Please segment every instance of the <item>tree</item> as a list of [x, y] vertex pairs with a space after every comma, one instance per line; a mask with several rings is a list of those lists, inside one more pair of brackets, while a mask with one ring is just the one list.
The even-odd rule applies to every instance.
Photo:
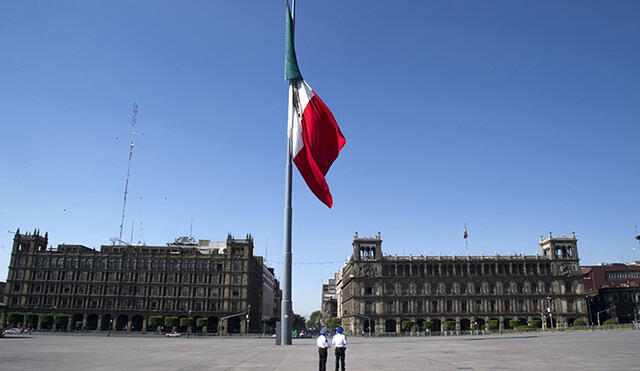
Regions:
[[60, 314], [58, 313], [53, 315], [53, 320], [54, 324], [58, 327], [62, 327], [66, 326], [69, 320], [70, 316], [67, 314]]
[[163, 317], [155, 315], [157, 316], [150, 316], [147, 321], [148, 326], [153, 329], [156, 329], [157, 327], [162, 325], [162, 318]]
[[208, 322], [207, 318], [203, 318], [201, 317], [196, 319], [196, 327], [200, 329], [206, 326], [207, 326]]
[[177, 326], [178, 320], [178, 318], [174, 316], [168, 316], [164, 318], [164, 326], [170, 329], [176, 326]]
[[454, 320], [446, 320], [444, 323], [444, 330], [447, 331], [454, 331], [456, 326], [456, 324]]
[[38, 314], [36, 313], [25, 313], [24, 316], [24, 325], [26, 325], [28, 327], [35, 327], [37, 324], [38, 318]]
[[292, 324], [292, 329], [294, 329], [300, 331], [305, 329], [305, 326], [306, 322], [305, 317], [294, 313]]
[[310, 319], [309, 319], [306, 324], [307, 328], [312, 328], [316, 329], [321, 327], [322, 312], [320, 311], [315, 311], [310, 315]]
[[22, 313], [14, 312], [10, 312], [9, 314], [8, 312], [7, 321], [12, 325], [17, 325], [18, 323], [22, 323], [24, 318], [24, 314]]
[[577, 319], [573, 322], [573, 326], [587, 326], [587, 323], [582, 319]]
[[413, 322], [409, 320], [403, 320], [401, 323], [402, 332], [403, 331], [408, 332], [412, 330], [413, 326]]
[[49, 328], [53, 322], [53, 314], [41, 314], [39, 315], [40, 323], [41, 327], [45, 328]]
[[497, 330], [499, 327], [499, 321], [494, 319], [490, 319], [488, 322], [488, 326], [489, 330]]
[[433, 325], [432, 321], [429, 321], [427, 320], [423, 322], [423, 330], [430, 330]]
[[620, 323], [617, 317], [615, 317], [613, 318], [608, 319], [603, 322], [603, 325], [612, 325]]
[[340, 323], [338, 319], [334, 317], [330, 317], [326, 322], [326, 326], [330, 331], [335, 332], [335, 330], [340, 324]]
[[533, 328], [541, 328], [542, 326], [542, 320], [538, 319], [532, 319], [531, 322], [530, 327]]
[[179, 324], [181, 328], [186, 328], [191, 325], [191, 318], [185, 317], [181, 317], [179, 320]]

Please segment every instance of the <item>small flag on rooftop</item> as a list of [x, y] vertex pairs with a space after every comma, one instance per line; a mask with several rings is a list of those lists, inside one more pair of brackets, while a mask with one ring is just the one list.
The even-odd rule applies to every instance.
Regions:
[[466, 239], [469, 237], [466, 225], [465, 224], [464, 229], [463, 238]]

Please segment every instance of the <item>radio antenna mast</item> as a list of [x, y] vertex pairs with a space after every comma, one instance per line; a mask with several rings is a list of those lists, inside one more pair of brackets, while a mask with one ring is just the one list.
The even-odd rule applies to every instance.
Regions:
[[138, 105], [134, 102], [133, 110], [133, 114], [131, 124], [131, 136], [129, 148], [128, 168], [125, 183], [123, 199], [123, 204], [121, 221], [120, 225], [119, 236], [118, 241], [122, 242], [123, 225], [124, 225], [126, 205], [127, 199], [129, 178], [130, 178], [132, 158], [134, 150], [135, 144], [135, 126], [137, 118], [138, 109]]

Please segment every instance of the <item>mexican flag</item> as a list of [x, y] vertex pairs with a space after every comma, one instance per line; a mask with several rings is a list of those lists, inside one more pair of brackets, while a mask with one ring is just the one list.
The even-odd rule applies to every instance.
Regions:
[[332, 196], [325, 178], [330, 167], [338, 156], [346, 141], [332, 113], [320, 98], [303, 79], [298, 66], [294, 45], [293, 22], [289, 8], [287, 3], [285, 54], [285, 79], [290, 82], [289, 93], [288, 130], [289, 146], [294, 163], [308, 186], [318, 199], [331, 208], [333, 203]]

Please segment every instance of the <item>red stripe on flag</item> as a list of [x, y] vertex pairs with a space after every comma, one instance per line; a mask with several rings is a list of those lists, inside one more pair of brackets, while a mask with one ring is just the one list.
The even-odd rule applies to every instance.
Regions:
[[314, 91], [314, 95], [310, 100], [302, 114], [302, 135], [304, 146], [295, 157], [294, 161], [305, 182], [314, 194], [331, 209], [333, 201], [325, 176], [346, 142], [333, 115]]

